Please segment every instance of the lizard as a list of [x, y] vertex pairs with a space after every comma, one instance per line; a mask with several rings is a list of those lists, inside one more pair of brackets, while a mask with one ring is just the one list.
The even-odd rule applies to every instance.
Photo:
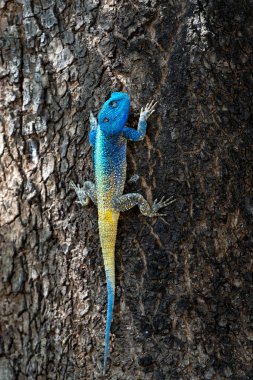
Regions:
[[76, 192], [78, 199], [77, 203], [85, 206], [88, 205], [90, 199], [97, 205], [98, 211], [98, 220], [99, 232], [107, 284], [107, 312], [105, 334], [103, 371], [106, 371], [107, 360], [109, 349], [109, 338], [114, 304], [115, 286], [115, 260], [114, 258], [118, 219], [121, 212], [128, 210], [137, 205], [141, 213], [146, 216], [151, 217], [166, 215], [158, 213], [159, 209], [166, 207], [174, 201], [173, 196], [166, 200], [163, 198], [158, 203], [157, 198], [151, 206], [140, 193], [135, 193], [123, 194], [124, 187], [126, 179], [126, 158], [127, 140], [138, 141], [143, 140], [146, 134], [147, 124], [147, 119], [154, 113], [157, 102], [151, 101], [141, 110], [137, 130], [126, 126], [126, 122], [128, 118], [130, 109], [130, 98], [128, 94], [124, 92], [112, 92], [111, 96], [103, 105], [98, 115], [98, 121], [91, 111], [90, 116], [90, 124], [89, 141], [93, 149], [93, 160], [95, 175], [95, 184], [89, 181], [85, 181], [82, 188], [71, 181], [71, 186]]

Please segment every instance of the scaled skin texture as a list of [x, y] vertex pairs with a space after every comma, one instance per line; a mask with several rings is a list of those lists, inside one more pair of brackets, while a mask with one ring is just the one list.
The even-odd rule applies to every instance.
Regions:
[[98, 116], [98, 123], [92, 112], [90, 115], [90, 126], [89, 141], [93, 148], [93, 159], [95, 171], [95, 184], [87, 180], [82, 187], [77, 186], [73, 183], [70, 184], [76, 191], [80, 204], [87, 205], [90, 199], [98, 206], [98, 216], [99, 232], [105, 270], [107, 283], [108, 300], [107, 303], [107, 316], [105, 336], [104, 361], [104, 373], [106, 368], [109, 346], [109, 337], [113, 311], [115, 288], [115, 262], [114, 257], [117, 228], [119, 213], [138, 205], [142, 214], [151, 217], [163, 215], [158, 213], [159, 209], [167, 206], [175, 200], [171, 199], [163, 200], [159, 202], [155, 201], [151, 207], [142, 195], [137, 193], [123, 194], [126, 177], [126, 156], [127, 140], [140, 141], [145, 137], [148, 117], [154, 112], [155, 103], [151, 102], [141, 111], [137, 130], [125, 126], [129, 114], [130, 106], [130, 99], [127, 93], [119, 92], [113, 92], [109, 100], [105, 102]]

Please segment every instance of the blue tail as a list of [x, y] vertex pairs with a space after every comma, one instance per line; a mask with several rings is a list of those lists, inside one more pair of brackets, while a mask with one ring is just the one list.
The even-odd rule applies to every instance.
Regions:
[[114, 287], [112, 283], [108, 277], [107, 280], [107, 313], [106, 328], [105, 335], [104, 354], [104, 374], [106, 371], [106, 367], [108, 354], [109, 348], [109, 344], [110, 330], [113, 312], [114, 300]]

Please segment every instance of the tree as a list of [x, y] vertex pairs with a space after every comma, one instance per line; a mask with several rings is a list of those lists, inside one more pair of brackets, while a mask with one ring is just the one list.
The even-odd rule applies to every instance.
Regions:
[[131, 126], [136, 125], [140, 108], [153, 98], [160, 102], [157, 111], [149, 122], [148, 135], [142, 143], [128, 145], [128, 179], [135, 176], [126, 186], [126, 191], [140, 191], [151, 201], [164, 195], [177, 195], [177, 202], [170, 206], [166, 217], [151, 220], [143, 217], [136, 208], [121, 216], [116, 250], [117, 272], [116, 278], [117, 290], [111, 341], [111, 363], [107, 379], [252, 379], [252, 270], [250, 226], [252, 215], [251, 178], [252, 162], [250, 126], [252, 121], [252, 1], [197, 0], [79, 1], [1, 1], [0, 5], [1, 54], [0, 59], [0, 169], [1, 270], [0, 311], [1, 315], [0, 376], [1, 380], [26, 379], [95, 379], [100, 377], [100, 362], [103, 352], [106, 303], [106, 288], [98, 234], [96, 209], [92, 204], [86, 209], [77, 205], [69, 183], [93, 178], [90, 147], [88, 143], [88, 117], [91, 109], [96, 113], [112, 90], [128, 91], [132, 99]]

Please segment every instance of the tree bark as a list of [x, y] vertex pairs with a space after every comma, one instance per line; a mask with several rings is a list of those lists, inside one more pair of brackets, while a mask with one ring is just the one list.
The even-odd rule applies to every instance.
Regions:
[[88, 134], [88, 119], [90, 110], [96, 114], [112, 90], [127, 91], [133, 100], [129, 125], [137, 125], [140, 108], [153, 98], [158, 101], [157, 112], [150, 118], [147, 136], [143, 142], [128, 144], [128, 179], [126, 192], [142, 192], [149, 202], [164, 195], [176, 195], [178, 201], [169, 207], [167, 216], [153, 219], [144, 218], [136, 208], [121, 215], [116, 250], [116, 297], [110, 347], [111, 361], [106, 378], [130, 380], [143, 379], [253, 379], [252, 346], [253, 337], [252, 314], [252, 241], [250, 224], [253, 212], [251, 179], [252, 165], [252, 45], [252, 1], [192, 0], [104, 0], [66, 1], [58, 0], [12, 1], [0, 0], [0, 219], [1, 267], [0, 300], [1, 329], [0, 348], [0, 380], [46, 379], [75, 380], [100, 378], [106, 313], [106, 286], [98, 233], [96, 209], [94, 205], [84, 208], [75, 203], [75, 195], [69, 186], [70, 181], [94, 180]]

